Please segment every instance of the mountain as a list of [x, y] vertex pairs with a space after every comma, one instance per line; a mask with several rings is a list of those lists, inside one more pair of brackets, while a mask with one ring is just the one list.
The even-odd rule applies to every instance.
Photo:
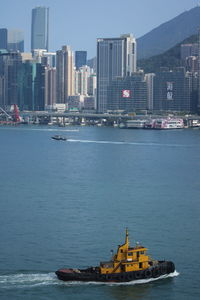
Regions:
[[141, 37], [137, 39], [137, 47], [138, 59], [146, 58], [160, 54], [171, 48], [178, 43], [190, 36], [197, 33], [197, 31], [200, 26], [200, 5], [194, 8], [179, 15], [171, 20], [167, 22], [162, 24], [148, 33]]
[[159, 71], [160, 67], [168, 67], [173, 69], [173, 68], [177, 67], [182, 66], [181, 53], [181, 44], [185, 44], [196, 43], [198, 40], [198, 35], [196, 34], [197, 35], [193, 35], [188, 38], [187, 38], [162, 54], [150, 57], [150, 58], [138, 60], [137, 64], [140, 68], [144, 70], [145, 73], [154, 73], [158, 71]]

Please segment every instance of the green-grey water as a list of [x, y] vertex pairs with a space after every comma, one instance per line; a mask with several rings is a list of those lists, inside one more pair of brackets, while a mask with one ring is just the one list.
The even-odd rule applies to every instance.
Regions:
[[[187, 300], [199, 299], [199, 256], [200, 240], [199, 236], [200, 216], [200, 130], [174, 130], [164, 131], [142, 130], [122, 130], [117, 128], [77, 127], [67, 127], [62, 129], [54, 127], [25, 126], [17, 127], [0, 127], [0, 294], [0, 299], [58, 299], [79, 300], [90, 299], [101, 300], [150, 299]], [[59, 281], [53, 272], [61, 267], [84, 267], [97, 265], [100, 261], [110, 259], [110, 249], [117, 250], [117, 245], [124, 242], [126, 226], [129, 230], [131, 245], [138, 241], [148, 248], [150, 254], [155, 258], [175, 261], [176, 272], [170, 277], [152, 281], [131, 282], [126, 284], [66, 283]], [[67, 136], [68, 141], [53, 141], [50, 136], [60, 134]]]

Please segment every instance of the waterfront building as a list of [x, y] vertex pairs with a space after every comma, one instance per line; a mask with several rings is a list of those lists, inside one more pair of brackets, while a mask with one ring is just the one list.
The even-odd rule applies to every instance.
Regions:
[[5, 80], [3, 75], [0, 75], [0, 107], [6, 108], [5, 107], [5, 94], [4, 96], [5, 90]]
[[138, 110], [147, 110], [147, 84], [144, 78], [144, 73], [133, 73], [131, 76], [119, 77], [113, 80], [109, 85], [107, 89], [108, 96], [107, 107], [109, 111], [121, 111], [132, 112]]
[[180, 67], [173, 70], [173, 71], [166, 68], [162, 69], [155, 74], [154, 81], [154, 102], [153, 104], [154, 110], [165, 111], [182, 111], [189, 112], [191, 109], [191, 94], [192, 88], [191, 77], [189, 73], [186, 73], [184, 67]]
[[[44, 110], [45, 106], [45, 67], [41, 64], [37, 63], [32, 60], [23, 58], [20, 52], [5, 52], [0, 54], [0, 103], [3, 108], [17, 104], [20, 110]], [[25, 58], [29, 58], [29, 54], [28, 56]]]
[[97, 108], [98, 112], [106, 112], [108, 108], [107, 105], [108, 100], [108, 96], [107, 89], [111, 82], [118, 77], [122, 77], [131, 76], [132, 73], [136, 72], [136, 42], [132, 34], [127, 34], [117, 38], [98, 38], [97, 41]]
[[197, 112], [198, 114], [198, 80], [199, 80], [198, 76], [198, 72], [193, 73], [192, 71], [192, 73], [188, 73], [188, 76], [192, 77], [191, 78], [192, 83], [191, 100], [191, 112], [196, 114]]
[[45, 70], [45, 109], [50, 109], [51, 111], [54, 107], [56, 103], [56, 68], [48, 67], [46, 67]]
[[9, 30], [6, 28], [1, 28], [0, 31], [0, 49], [5, 49], [11, 52], [15, 52], [17, 51], [24, 52], [24, 35], [23, 31], [15, 29]]
[[83, 108], [84, 100], [84, 95], [72, 95], [74, 96], [69, 96], [68, 101], [68, 110], [71, 111], [77, 111], [81, 110], [82, 106]]
[[75, 51], [75, 66], [77, 70], [81, 67], [87, 64], [87, 51]]
[[18, 72], [19, 83], [18, 87], [19, 101], [18, 103], [20, 110], [40, 111], [45, 109], [45, 67], [42, 65], [33, 61], [24, 61], [26, 62], [22, 63], [21, 67]]
[[33, 9], [32, 10], [32, 14], [31, 33], [31, 50], [38, 49], [44, 49], [48, 51], [49, 47], [49, 8], [40, 6]]
[[68, 99], [68, 97], [74, 95], [74, 56], [72, 51], [70, 47], [68, 46], [64, 46], [63, 45], [62, 50], [58, 50], [56, 53], [56, 67], [57, 71], [56, 74], [56, 85], [57, 99], [57, 103], [67, 103]]
[[20, 68], [22, 63], [22, 59], [20, 53], [18, 52], [5, 52], [0, 54], [0, 66], [1, 88], [1, 97], [0, 102], [3, 107], [10, 106], [13, 104], [17, 104], [19, 103], [19, 99], [18, 88], [20, 81], [18, 74], [18, 72]]
[[91, 111], [96, 109], [95, 98], [94, 96], [85, 96], [84, 99], [84, 108], [83, 106], [84, 110], [86, 110]]
[[147, 109], [149, 110], [153, 110], [153, 87], [155, 74], [153, 73], [147, 73], [149, 74], [145, 74], [145, 80], [147, 84]]

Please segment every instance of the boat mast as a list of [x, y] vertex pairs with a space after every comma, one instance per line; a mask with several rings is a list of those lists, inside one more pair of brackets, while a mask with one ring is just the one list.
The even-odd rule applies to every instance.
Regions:
[[126, 228], [126, 236], [125, 243], [127, 247], [127, 251], [128, 250], [129, 244], [128, 232], [128, 228]]

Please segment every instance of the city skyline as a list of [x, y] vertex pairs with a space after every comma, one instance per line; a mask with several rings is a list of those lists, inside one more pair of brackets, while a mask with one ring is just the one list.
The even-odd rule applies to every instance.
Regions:
[[[38, 6], [42, 6], [49, 7], [50, 13], [49, 51], [55, 51], [60, 49], [62, 45], [70, 45], [74, 51], [79, 50], [84, 50], [88, 52], [88, 58], [93, 58], [96, 54], [96, 38], [117, 37], [124, 33], [128, 33], [132, 32], [136, 38], [140, 37], [159, 25], [196, 6], [198, 2], [189, 0], [175, 1], [169, 0], [167, 3], [159, 0], [155, 0], [153, 3], [147, 0], [137, 1], [126, 0], [122, 3], [121, 1], [115, 1], [115, 5], [113, 6], [114, 1], [105, 2], [104, 0], [99, 3], [95, 3], [91, 0], [87, 0], [83, 2], [79, 1], [75, 1], [71, 3], [61, 0], [58, 6], [53, 0], [47, 0], [42, 2], [33, 0], [27, 1], [21, 0], [14, 2], [10, 0], [3, 4], [3, 8], [0, 12], [0, 28], [19, 29], [24, 31], [25, 41], [25, 51], [30, 51], [31, 37], [31, 10]], [[142, 19], [146, 21], [141, 22]]]

